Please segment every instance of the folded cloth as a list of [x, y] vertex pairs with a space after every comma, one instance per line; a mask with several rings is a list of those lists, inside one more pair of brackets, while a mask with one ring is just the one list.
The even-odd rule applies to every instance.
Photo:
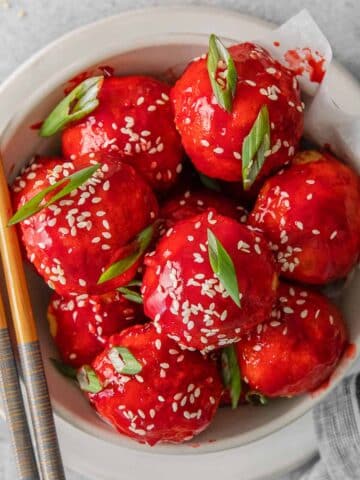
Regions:
[[334, 391], [329, 394], [324, 401], [314, 408], [313, 415], [318, 443], [320, 458], [304, 471], [295, 472], [282, 478], [281, 480], [360, 480], [360, 373], [346, 378]]

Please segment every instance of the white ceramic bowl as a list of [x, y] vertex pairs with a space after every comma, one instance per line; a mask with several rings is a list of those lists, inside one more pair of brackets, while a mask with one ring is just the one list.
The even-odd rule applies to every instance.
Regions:
[[[42, 141], [29, 126], [44, 118], [62, 96], [64, 83], [73, 76], [85, 70], [90, 70], [100, 65], [111, 65], [117, 74], [132, 74], [141, 73], [164, 76], [170, 68], [179, 74], [188, 60], [206, 51], [209, 32], [214, 31], [232, 41], [253, 39], [252, 21], [239, 32], [230, 20], [227, 26], [202, 23], [203, 9], [192, 8], [171, 10], [175, 21], [168, 26], [169, 10], [163, 8], [144, 11], [142, 15], [136, 12], [130, 25], [128, 21], [130, 15], [111, 17], [66, 35], [43, 50], [14, 73], [0, 88], [0, 130], [4, 132], [1, 141], [1, 152], [4, 159], [6, 171], [10, 180], [34, 153], [52, 152], [58, 147], [56, 139]], [[183, 454], [218, 451], [243, 445], [269, 434], [291, 422], [313, 407], [341, 378], [355, 359], [348, 358], [341, 362], [327, 389], [316, 395], [306, 395], [289, 400], [273, 400], [267, 408], [242, 407], [235, 411], [221, 408], [210, 428], [194, 440], [198, 448], [190, 450], [188, 445], [164, 445], [148, 448], [116, 433], [113, 429], [98, 418], [76, 386], [56, 372], [49, 361], [56, 353], [48, 332], [45, 313], [50, 292], [43, 281], [27, 266], [29, 282], [35, 314], [38, 319], [42, 350], [51, 397], [56, 414], [69, 423], [97, 437], [122, 446], [154, 453]], [[349, 329], [351, 342], [360, 349], [360, 323], [357, 318], [360, 307], [360, 273], [358, 268], [352, 282], [344, 292], [341, 303]], [[339, 66], [331, 66], [330, 81], [336, 103], [350, 111], [360, 111], [360, 105], [354, 105], [354, 96], [346, 92], [359, 91], [355, 81]], [[260, 22], [257, 25], [257, 35], [269, 28]]]

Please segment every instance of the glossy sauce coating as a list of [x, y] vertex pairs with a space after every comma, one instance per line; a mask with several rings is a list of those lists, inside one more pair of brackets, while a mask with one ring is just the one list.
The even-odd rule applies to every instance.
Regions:
[[77, 367], [88, 364], [104, 349], [107, 339], [112, 335], [136, 323], [142, 323], [144, 319], [141, 306], [124, 298], [117, 290], [98, 296], [89, 296], [85, 294], [74, 297], [63, 297], [54, 292], [51, 298], [47, 314], [51, 333], [64, 363]]
[[249, 335], [244, 337], [237, 345], [237, 349], [240, 367], [243, 377], [250, 387], [269, 397], [298, 395], [315, 389], [327, 379], [335, 368], [346, 346], [347, 338], [345, 325], [340, 312], [326, 297], [302, 287], [281, 283], [278, 290], [279, 295], [277, 308], [272, 312], [270, 320], [258, 325]]
[[[197, 352], [182, 351], [177, 344], [158, 331], [152, 323], [142, 326], [132, 327], [110, 338], [108, 346], [96, 359], [92, 365], [104, 387], [103, 391], [97, 394], [89, 394], [90, 400], [99, 414], [113, 425], [120, 432], [139, 441], [151, 445], [161, 442], [179, 443], [190, 439], [208, 426], [217, 409], [223, 389], [215, 363], [203, 357]], [[136, 375], [126, 375], [117, 372], [109, 358], [109, 351], [112, 346], [126, 347], [142, 366], [142, 370]]]
[[358, 175], [348, 167], [329, 154], [312, 151], [306, 151], [297, 155], [292, 166], [267, 180], [263, 186], [249, 220], [252, 225], [262, 229], [274, 252], [281, 269], [281, 276], [311, 284], [323, 284], [346, 276], [358, 260], [360, 245], [360, 184]]
[[86, 293], [97, 294], [106, 292], [128, 283], [135, 275], [139, 262], [135, 263], [131, 268], [111, 281], [98, 285], [98, 280], [102, 272], [116, 261], [129, 255], [129, 244], [137, 234], [154, 221], [158, 213], [158, 207], [156, 199], [150, 188], [130, 165], [119, 163], [107, 162], [105, 155], [97, 158], [82, 157], [73, 162], [57, 158], [43, 158], [35, 160], [16, 180], [13, 185], [13, 205], [16, 210], [40, 191], [65, 177], [98, 161], [102, 163], [101, 168], [84, 184], [67, 196], [20, 223], [20, 228], [23, 241], [29, 259], [51, 288], [55, 289], [61, 295]]
[[262, 106], [268, 105], [271, 127], [271, 152], [267, 153], [266, 161], [260, 173], [262, 178], [291, 160], [298, 147], [298, 143], [303, 132], [303, 110], [298, 83], [294, 75], [270, 56], [268, 52], [261, 47], [251, 43], [244, 43], [228, 48], [234, 60], [238, 76], [236, 91], [231, 113], [226, 112], [218, 104], [212, 91], [207, 68], [206, 59], [202, 58], [191, 62], [172, 90], [171, 97], [175, 112], [175, 123], [180, 134], [184, 148], [197, 169], [208, 176], [230, 181], [240, 181], [242, 177], [241, 157], [243, 140], [249, 133]]
[[98, 96], [99, 106], [87, 116], [64, 130], [62, 137], [62, 143], [63, 153], [66, 158], [73, 160], [82, 155], [101, 151], [112, 154], [114, 158], [131, 164], [149, 183], [154, 188], [160, 190], [166, 189], [173, 185], [182, 168], [182, 150], [179, 136], [174, 126], [172, 109], [169, 100], [169, 86], [151, 77], [139, 76], [115, 77], [106, 78]]
[[[156, 247], [155, 253], [145, 258], [146, 269], [143, 280], [144, 313], [152, 319], [173, 339], [187, 348], [208, 351], [238, 341], [240, 334], [263, 321], [269, 316], [276, 297], [277, 277], [271, 253], [261, 235], [232, 219], [218, 215], [215, 211], [211, 210], [205, 213], [178, 223], [165, 234]], [[238, 279], [241, 308], [236, 305], [212, 270], [208, 256], [207, 229], [211, 230], [218, 238], [232, 259]]]
[[205, 189], [200, 189], [195, 191], [187, 190], [166, 200], [161, 206], [159, 215], [161, 219], [165, 220], [165, 224], [166, 228], [170, 228], [178, 222], [197, 215], [213, 208], [219, 214], [235, 219], [244, 224], [247, 219], [247, 212], [242, 206], [238, 205], [232, 200], [219, 193]]

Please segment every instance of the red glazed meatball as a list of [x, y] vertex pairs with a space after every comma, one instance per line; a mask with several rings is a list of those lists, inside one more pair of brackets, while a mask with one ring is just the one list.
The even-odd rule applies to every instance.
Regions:
[[217, 102], [209, 78], [206, 59], [199, 59], [190, 64], [172, 89], [171, 96], [175, 111], [175, 122], [182, 139], [183, 146], [197, 169], [208, 176], [230, 181], [240, 181], [242, 177], [242, 168], [241, 159], [243, 140], [249, 133], [263, 105], [267, 105], [271, 124], [271, 153], [267, 157], [259, 176], [264, 177], [290, 160], [294, 154], [303, 131], [303, 109], [297, 80], [289, 70], [273, 59], [267, 51], [260, 47], [251, 43], [244, 43], [230, 47], [229, 51], [235, 63], [238, 77], [231, 113], [227, 113]]
[[126, 300], [119, 292], [115, 291], [99, 296], [89, 296], [85, 294], [74, 297], [62, 297], [55, 292], [52, 296], [47, 313], [51, 333], [64, 363], [77, 367], [90, 363], [104, 348], [107, 340], [112, 334], [117, 333], [135, 323], [143, 323], [144, 317], [140, 305]]
[[172, 109], [169, 100], [169, 86], [151, 77], [139, 76], [113, 77], [105, 79], [98, 96], [99, 106], [87, 116], [64, 130], [62, 137], [63, 156], [73, 160], [81, 155], [101, 151], [113, 154], [117, 158], [132, 165], [149, 183], [153, 188], [161, 190], [170, 187], [176, 180], [178, 174], [181, 170], [182, 152], [180, 139], [174, 124]]
[[[218, 407], [222, 391], [221, 381], [215, 363], [203, 357], [198, 352], [181, 351], [175, 342], [163, 335], [159, 334], [152, 323], [142, 326], [134, 326], [110, 338], [107, 348], [95, 360], [92, 365], [103, 387], [101, 393], [89, 394], [90, 401], [101, 416], [112, 424], [119, 432], [140, 442], [152, 445], [161, 442], [179, 443], [188, 440], [205, 429], [211, 421]], [[136, 374], [119, 373], [111, 359], [114, 353], [114, 347], [125, 347], [140, 364], [140, 371]]]
[[243, 207], [238, 205], [233, 201], [218, 193], [204, 189], [196, 191], [187, 190], [180, 194], [170, 198], [164, 202], [160, 209], [160, 218], [164, 220], [166, 228], [169, 228], [179, 221], [186, 219], [204, 212], [210, 209], [216, 210], [219, 214], [233, 218], [245, 224], [247, 218], [247, 212]]
[[261, 191], [249, 220], [251, 224], [262, 229], [270, 242], [281, 268], [281, 273], [284, 277], [311, 284], [323, 284], [346, 276], [358, 260], [360, 244], [360, 185], [358, 175], [328, 153], [321, 153], [314, 151], [306, 151], [297, 155], [292, 166], [267, 180]]
[[[158, 213], [157, 201], [151, 189], [132, 167], [126, 164], [107, 162], [103, 156], [98, 159], [103, 163], [101, 167], [87, 182], [67, 196], [20, 223], [23, 242], [30, 260], [51, 288], [55, 289], [60, 295], [88, 293], [97, 294], [110, 291], [121, 285], [127, 284], [134, 276], [140, 260], [122, 274], [112, 280], [99, 285], [97, 283], [102, 272], [114, 262], [126, 257], [131, 253], [129, 244], [137, 234], [153, 222]], [[73, 162], [65, 162], [60, 158], [41, 158], [32, 163], [16, 180], [13, 186], [14, 198], [14, 209], [17, 209], [45, 188], [63, 178], [90, 165], [88, 157], [82, 157]], [[90, 161], [96, 163], [97, 158]]]
[[[164, 235], [158, 244], [154, 255], [145, 258], [146, 269], [143, 280], [144, 311], [168, 336], [187, 348], [208, 351], [239, 340], [240, 333], [246, 331], [269, 317], [276, 296], [277, 278], [271, 253], [260, 235], [234, 220], [217, 214], [211, 211], [178, 223]], [[207, 241], [208, 228], [218, 238], [232, 259], [237, 277], [241, 307], [239, 308], [214, 273], [209, 261]]]
[[340, 312], [327, 298], [319, 294], [303, 288], [280, 283], [278, 304], [269, 321], [260, 324], [250, 334], [237, 344], [237, 349], [241, 372], [251, 388], [269, 397], [298, 395], [317, 388], [328, 378], [335, 368], [345, 347], [347, 335], [344, 323]]

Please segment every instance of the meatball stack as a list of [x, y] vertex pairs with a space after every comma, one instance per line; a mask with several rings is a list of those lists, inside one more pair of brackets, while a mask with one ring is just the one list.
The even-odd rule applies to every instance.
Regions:
[[[243, 391], [265, 397], [295, 396], [317, 388], [332, 374], [347, 344], [346, 328], [340, 311], [320, 292], [318, 287], [346, 277], [358, 261], [360, 246], [360, 185], [358, 175], [328, 152], [300, 151], [304, 106], [296, 77], [260, 46], [246, 42], [227, 49], [212, 35], [208, 57], [193, 60], [172, 88], [156, 79], [144, 76], [100, 78], [80, 84], [62, 102], [68, 102], [68, 119], [60, 117], [58, 106], [47, 118], [40, 133], [45, 136], [62, 130], [62, 156], [37, 158], [23, 170], [12, 186], [14, 209], [18, 211], [20, 234], [29, 260], [54, 292], [48, 310], [50, 329], [63, 362], [77, 369], [78, 382], [99, 414], [123, 434], [150, 445], [160, 442], [184, 442], [208, 427], [221, 401], [228, 397], [236, 407], [241, 391], [233, 392], [234, 374], [245, 384]], [[94, 167], [93, 173], [64, 194], [62, 188], [80, 178], [89, 167]], [[38, 208], [29, 213], [28, 204], [38, 195], [43, 196]], [[234, 365], [226, 371], [220, 359], [230, 355]]]

